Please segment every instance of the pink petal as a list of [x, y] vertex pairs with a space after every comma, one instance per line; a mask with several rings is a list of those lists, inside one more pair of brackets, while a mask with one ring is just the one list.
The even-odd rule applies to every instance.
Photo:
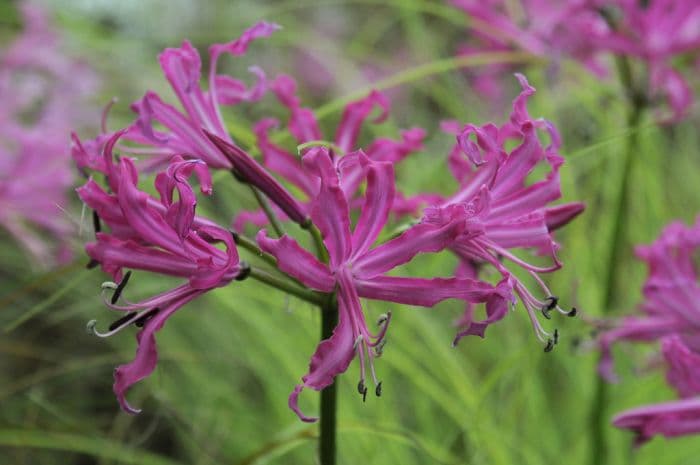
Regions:
[[249, 183], [261, 190], [269, 199], [280, 207], [288, 216], [292, 220], [300, 224], [305, 224], [307, 219], [304, 207], [276, 180], [256, 161], [248, 154], [236, 145], [232, 144], [205, 130], [206, 135], [226, 157], [234, 167], [236, 174]]
[[367, 176], [367, 186], [365, 194], [365, 201], [355, 228], [352, 238], [353, 257], [363, 256], [377, 238], [385, 225], [394, 202], [395, 185], [393, 165], [388, 162], [373, 162], [366, 160], [369, 165]]
[[645, 406], [625, 411], [613, 418], [613, 424], [619, 428], [632, 429], [636, 434], [635, 445], [640, 446], [658, 434], [662, 435], [668, 438], [700, 433], [700, 398], [687, 399]]
[[431, 307], [443, 300], [451, 298], [460, 299], [471, 302], [484, 302], [495, 293], [495, 288], [489, 284], [477, 280], [453, 278], [438, 278], [430, 279], [379, 276], [368, 279], [355, 278], [356, 291], [361, 297], [419, 306]]
[[303, 388], [309, 388], [319, 391], [333, 383], [334, 377], [346, 371], [355, 354], [355, 336], [352, 328], [351, 317], [352, 313], [361, 312], [359, 297], [352, 286], [341, 286], [338, 290], [339, 322], [330, 338], [322, 341], [318, 346], [311, 360], [308, 373], [302, 377], [303, 384], [297, 385], [289, 398], [289, 406], [299, 417], [302, 421], [313, 422], [318, 419], [306, 416], [298, 408], [298, 396]]
[[668, 365], [667, 380], [671, 385], [675, 387], [681, 397], [688, 397], [700, 395], [700, 353], [691, 351], [687, 345], [682, 341], [681, 337], [674, 335], [663, 339], [662, 344], [662, 351], [665, 359]]
[[368, 118], [374, 107], [377, 106], [381, 109], [381, 114], [373, 121], [376, 123], [382, 122], [387, 118], [389, 109], [389, 103], [384, 95], [376, 91], [372, 91], [367, 97], [361, 100], [348, 104], [342, 116], [334, 139], [337, 146], [347, 153], [356, 148], [357, 139], [362, 125], [365, 119]]
[[321, 179], [321, 185], [319, 193], [313, 200], [311, 206], [311, 218], [320, 231], [331, 260], [331, 268], [335, 269], [349, 258], [352, 245], [351, 240], [349, 210], [347, 201], [339, 184], [338, 176], [332, 163], [327, 150], [323, 148], [309, 150], [303, 158], [304, 166]]
[[126, 391], [134, 384], [150, 375], [156, 367], [158, 357], [155, 336], [155, 332], [161, 329], [165, 322], [173, 313], [202, 293], [200, 291], [191, 291], [175, 294], [168, 306], [159, 310], [144, 326], [137, 335], [138, 346], [135, 359], [129, 363], [115, 368], [113, 390], [123, 410], [131, 414], [136, 414], [141, 411], [132, 407], [126, 400]]
[[546, 223], [549, 231], [553, 231], [567, 224], [583, 212], [585, 208], [585, 204], [578, 202], [573, 202], [546, 208], [545, 215]]
[[277, 259], [279, 269], [302, 282], [306, 285], [314, 289], [324, 292], [331, 292], [334, 288], [335, 284], [335, 280], [326, 266], [318, 261], [311, 253], [300, 247], [295, 240], [286, 235], [283, 236], [279, 239], [270, 239], [265, 230], [261, 230], [255, 238], [263, 251], [271, 254]]

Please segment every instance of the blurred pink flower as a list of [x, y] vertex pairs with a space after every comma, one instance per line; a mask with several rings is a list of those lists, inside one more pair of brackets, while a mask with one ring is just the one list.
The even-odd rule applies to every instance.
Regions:
[[694, 262], [694, 254], [700, 246], [700, 216], [692, 227], [688, 227], [677, 221], [666, 227], [658, 240], [651, 245], [637, 248], [637, 255], [648, 264], [649, 272], [643, 291], [646, 299], [641, 306], [644, 315], [626, 317], [616, 323], [615, 327], [602, 333], [599, 340], [603, 354], [599, 368], [600, 374], [610, 381], [615, 379], [611, 350], [612, 345], [620, 340], [643, 342], [661, 341], [661, 346], [667, 369], [666, 376], [668, 383], [676, 389], [680, 397], [685, 400], [641, 407], [620, 414], [613, 421], [616, 426], [634, 430], [637, 435], [636, 444], [642, 444], [656, 434], [662, 434], [669, 437], [700, 432], [700, 365], [700, 289], [697, 266]]
[[64, 55], [59, 48], [59, 35], [50, 27], [45, 11], [30, 3], [20, 3], [24, 23], [23, 32], [4, 50], [0, 51], [0, 169], [0, 223], [31, 255], [37, 264], [44, 266], [68, 261], [72, 254], [69, 242], [76, 229], [69, 220], [68, 194], [73, 178], [68, 139], [71, 128], [89, 121], [85, 97], [96, 89], [96, 76], [85, 65]]
[[[87, 254], [119, 283], [106, 287], [115, 291], [107, 305], [112, 309], [124, 312], [125, 316], [113, 323], [105, 334], [95, 330], [95, 320], [89, 326], [97, 336], [108, 337], [133, 324], [144, 327], [137, 335], [138, 347], [135, 358], [131, 363], [120, 366], [115, 370], [114, 391], [123, 409], [130, 413], [139, 413], [126, 401], [125, 394], [129, 387], [149, 375], [155, 368], [157, 361], [155, 334], [172, 314], [190, 301], [214, 288], [226, 285], [238, 276], [242, 270], [234, 241], [229, 231], [195, 215], [196, 197], [186, 179], [193, 173], [199, 179], [202, 192], [208, 195], [212, 192], [211, 180], [206, 165], [201, 160], [184, 160], [179, 157], [173, 158], [166, 171], [156, 175], [155, 186], [160, 196], [160, 201], [137, 189], [137, 171], [131, 159], [122, 156], [116, 165], [112, 158], [112, 151], [122, 133], [117, 131], [104, 146], [104, 162], [112, 193], [108, 193], [91, 179], [77, 191], [80, 197], [111, 228], [109, 233], [97, 232], [95, 241], [86, 245]], [[140, 302], [118, 305], [118, 300], [130, 274], [123, 275], [123, 268], [137, 269], [187, 279], [186, 283]], [[218, 242], [225, 244], [225, 251], [215, 246]]]
[[[263, 229], [256, 238], [263, 250], [275, 256], [281, 269], [311, 288], [324, 292], [337, 291], [339, 322], [330, 338], [321, 342], [311, 360], [309, 371], [290, 396], [289, 405], [303, 421], [316, 421], [300, 412], [297, 398], [304, 387], [320, 390], [332, 383], [335, 376], [344, 372], [356, 354], [360, 358], [361, 375], [358, 389], [364, 397], [367, 393], [365, 368], [368, 364], [376, 395], [381, 394], [381, 385], [376, 376], [372, 359], [380, 355], [391, 316], [382, 317], [379, 334], [374, 335], [368, 330], [359, 297], [430, 307], [447, 298], [457, 298], [472, 302], [482, 302], [501, 295], [501, 290], [479, 281], [465, 278], [430, 279], [386, 276], [387, 272], [409, 261], [418, 253], [437, 252], [447, 247], [467, 225], [466, 211], [456, 212], [450, 217], [429, 216], [396, 238], [372, 248], [389, 217], [395, 191], [392, 162], [370, 160], [362, 151], [348, 154], [335, 167], [330, 152], [324, 148], [314, 148], [303, 157], [304, 167], [320, 180], [320, 187], [311, 202], [310, 210], [313, 223], [319, 228], [330, 257], [329, 264], [320, 263], [312, 254], [301, 248], [295, 240], [285, 235], [279, 239], [270, 239]], [[359, 165], [367, 183], [363, 206], [356, 224], [352, 231], [349, 205], [338, 175], [354, 165]]]

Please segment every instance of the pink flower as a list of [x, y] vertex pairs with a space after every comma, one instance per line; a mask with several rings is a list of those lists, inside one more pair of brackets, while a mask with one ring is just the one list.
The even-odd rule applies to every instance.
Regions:
[[674, 387], [683, 400], [641, 407], [621, 413], [612, 421], [616, 426], [633, 430], [637, 433], [636, 444], [641, 445], [658, 433], [670, 437], [700, 432], [700, 384], [700, 288], [697, 269], [692, 257], [700, 245], [700, 216], [694, 225], [688, 228], [678, 221], [666, 227], [658, 240], [651, 245], [637, 248], [637, 255], [648, 264], [649, 274], [643, 290], [646, 299], [641, 308], [643, 315], [623, 318], [614, 328], [604, 332], [599, 339], [603, 353], [599, 369], [601, 375], [610, 380], [615, 378], [612, 365], [611, 345], [621, 340], [645, 342], [660, 340], [662, 352], [666, 365], [666, 377], [669, 384]]
[[[299, 156], [273, 143], [268, 132], [279, 124], [276, 119], [268, 118], [259, 122], [256, 126], [257, 144], [262, 154], [264, 166], [300, 191], [307, 200], [301, 205], [308, 210], [308, 200], [317, 194], [319, 187], [319, 179], [304, 169]], [[334, 154], [333, 161], [336, 165], [345, 154], [358, 149], [358, 141], [362, 126], [376, 108], [381, 112], [372, 122], [379, 123], [388, 116], [389, 102], [381, 93], [373, 91], [365, 98], [349, 103], [344, 110], [336, 132], [332, 140]], [[320, 141], [324, 139], [313, 111], [301, 106], [299, 98], [296, 94], [296, 83], [291, 77], [284, 75], [277, 78], [270, 86], [278, 98], [291, 112], [288, 129], [298, 144], [316, 141]], [[418, 127], [402, 131], [400, 141], [383, 138], [379, 138], [367, 144], [364, 152], [371, 160], [378, 161], [399, 162], [411, 153], [421, 149], [426, 132]], [[362, 204], [361, 199], [357, 199], [357, 193], [363, 176], [359, 166], [351, 164], [341, 179], [341, 187], [350, 203], [351, 209], [359, 208]], [[259, 226], [265, 225], [267, 221], [263, 212], [242, 212], [234, 221], [234, 228], [240, 230], [249, 222]], [[422, 199], [407, 199], [400, 195], [396, 195], [393, 211], [400, 214], [417, 211]]]
[[[457, 144], [450, 154], [449, 163], [451, 171], [460, 184], [460, 190], [442, 202], [443, 207], [461, 206], [473, 214], [473, 227], [456, 238], [450, 249], [462, 259], [457, 275], [476, 277], [479, 267], [489, 265], [496, 269], [525, 306], [538, 337], [550, 350], [558, 337], [543, 330], [536, 315], [541, 312], [547, 319], [552, 309], [572, 316], [576, 310], [566, 311], [559, 307], [558, 300], [538, 275], [557, 270], [561, 265], [556, 256], [557, 245], [552, 236], [552, 230], [565, 224], [583, 211], [584, 204], [574, 203], [552, 207], [551, 203], [561, 197], [558, 171], [564, 159], [557, 153], [560, 143], [558, 134], [552, 124], [544, 120], [531, 118], [526, 109], [527, 100], [535, 92], [523, 75], [517, 75], [523, 90], [514, 102], [510, 121], [499, 127], [489, 124], [479, 127], [469, 124], [460, 129], [455, 123], [445, 123], [445, 129], [457, 134]], [[506, 301], [499, 301], [499, 306], [486, 306], [487, 319], [475, 322], [473, 306], [469, 305], [459, 324], [464, 328], [455, 339], [455, 343], [464, 335], [477, 335], [483, 337], [487, 326], [505, 317], [507, 310]], [[510, 252], [517, 248], [530, 248], [551, 258], [552, 264], [544, 267], [531, 264]], [[538, 298], [508, 269], [509, 263], [525, 270], [538, 284], [544, 297]], [[534, 169], [543, 165], [550, 170], [543, 179], [533, 182], [529, 179]], [[545, 147], [539, 142], [538, 129], [548, 134], [551, 143]], [[508, 153], [504, 146], [514, 142], [518, 145]]]
[[694, 226], [688, 227], [679, 222], [672, 223], [665, 228], [658, 240], [651, 245], [638, 247], [635, 253], [648, 264], [649, 274], [643, 289], [645, 300], [641, 306], [642, 314], [623, 318], [612, 329], [602, 333], [599, 339], [603, 355], [599, 369], [600, 373], [609, 380], [614, 380], [611, 349], [613, 344], [621, 340], [647, 342], [658, 340], [668, 336], [678, 335], [690, 349], [700, 353], [700, 307], [697, 302], [700, 301], [700, 288], [697, 271], [693, 263], [693, 253], [700, 245], [700, 217]]
[[[77, 191], [81, 198], [110, 228], [110, 232], [97, 232], [96, 241], [86, 245], [87, 254], [120, 284], [107, 283], [106, 289], [114, 289], [114, 293], [107, 305], [114, 310], [124, 312], [125, 316], [114, 322], [105, 333], [97, 332], [94, 320], [89, 327], [100, 337], [110, 336], [133, 324], [143, 327], [137, 335], [138, 347], [135, 359], [130, 363], [118, 367], [115, 371], [114, 391], [123, 409], [130, 413], [139, 413], [126, 401], [125, 394], [129, 387], [149, 375], [155, 368], [157, 361], [155, 334], [171, 315], [187, 303], [210, 290], [228, 284], [241, 273], [242, 269], [233, 239], [229, 231], [195, 215], [196, 197], [186, 179], [193, 173], [198, 177], [203, 194], [211, 194], [211, 180], [205, 164], [198, 160], [185, 160], [175, 157], [165, 172], [158, 173], [154, 184], [160, 196], [158, 200], [138, 190], [136, 169], [132, 160], [123, 156], [116, 165], [112, 160], [112, 149], [124, 132], [118, 132], [105, 145], [104, 160], [112, 193], [108, 193], [91, 179]], [[142, 270], [187, 279], [184, 284], [137, 303], [128, 302], [123, 305], [116, 304], [131, 273], [123, 274], [125, 268]], [[225, 244], [225, 251], [215, 246], [218, 242]]]
[[0, 223], [31, 256], [40, 265], [68, 262], [72, 254], [70, 243], [76, 229], [70, 221], [68, 193], [73, 179], [67, 136], [72, 126], [86, 123], [87, 107], [84, 103], [85, 97], [96, 88], [95, 74], [83, 64], [65, 55], [59, 48], [60, 38], [50, 26], [45, 11], [29, 3], [20, 3], [25, 29], [6, 49], [0, 51], [0, 162]]
[[[163, 166], [175, 155], [203, 160], [210, 168], [232, 169], [231, 163], [203, 133], [204, 129], [229, 143], [233, 142], [221, 115], [220, 105], [233, 105], [243, 102], [253, 102], [261, 99], [267, 89], [267, 80], [263, 71], [256, 66], [249, 69], [258, 81], [252, 87], [248, 87], [241, 81], [226, 75], [217, 74], [218, 58], [227, 53], [236, 57], [244, 55], [251, 42], [258, 38], [270, 36], [280, 26], [270, 23], [260, 22], [245, 31], [239, 38], [228, 43], [212, 45], [209, 50], [208, 92], [203, 90], [200, 83], [202, 63], [198, 52], [189, 41], [184, 41], [181, 47], [165, 49], [159, 56], [159, 61], [164, 74], [182, 106], [183, 111], [163, 101], [159, 95], [150, 91], [130, 107], [139, 116], [125, 135], [125, 139], [139, 146], [121, 146], [121, 150], [130, 154], [149, 157], [144, 169], [151, 170]], [[104, 136], [87, 145], [87, 157], [79, 162], [81, 166], [91, 166], [92, 159], [99, 164], [101, 147], [105, 140]], [[155, 122], [166, 129], [162, 131], [155, 128]]]
[[[416, 254], [443, 250], [467, 225], [467, 212], [460, 209], [427, 216], [423, 221], [396, 238], [376, 247], [372, 246], [388, 219], [395, 194], [392, 163], [370, 160], [361, 150], [347, 155], [335, 166], [331, 152], [323, 148], [314, 148], [303, 157], [304, 167], [319, 178], [320, 186], [311, 203], [310, 214], [314, 224], [319, 228], [330, 257], [329, 264], [322, 263], [286, 235], [278, 239], [270, 239], [263, 229], [256, 237], [261, 248], [277, 258], [280, 269], [313, 289], [323, 292], [337, 292], [339, 322], [330, 338], [321, 342], [311, 360], [309, 371], [290, 396], [289, 405], [303, 421], [316, 421], [301, 413], [297, 403], [299, 394], [305, 386], [319, 391], [332, 383], [335, 376], [344, 372], [355, 356], [359, 356], [361, 373], [358, 389], [363, 396], [367, 393], [365, 371], [368, 365], [377, 396], [381, 394], [381, 384], [376, 377], [373, 361], [381, 352], [391, 315], [381, 318], [379, 333], [375, 335], [368, 329], [360, 302], [360, 297], [429, 307], [447, 298], [459, 298], [472, 302], [482, 302], [492, 299], [504, 299], [502, 290], [476, 280], [459, 278], [429, 279], [385, 276], [390, 270], [411, 260]], [[341, 183], [342, 175], [356, 166], [367, 180], [367, 187], [362, 208], [355, 227], [351, 230], [350, 208]]]

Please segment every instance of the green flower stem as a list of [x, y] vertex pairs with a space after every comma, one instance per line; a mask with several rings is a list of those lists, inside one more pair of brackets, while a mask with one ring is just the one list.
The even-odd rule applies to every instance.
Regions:
[[329, 256], [327, 250], [325, 246], [320, 232], [318, 228], [309, 221], [309, 222], [301, 227], [308, 230], [311, 236], [315, 246], [319, 260], [323, 263], [329, 263]]
[[[636, 88], [630, 64], [627, 58], [623, 56], [617, 56], [616, 63], [622, 86], [628, 92], [629, 108], [627, 118], [627, 138], [624, 152], [616, 204], [612, 213], [614, 220], [612, 235], [608, 254], [601, 311], [607, 314], [616, 304], [616, 294], [621, 267], [626, 250], [625, 242], [629, 212], [629, 187], [634, 161], [637, 157], [639, 145], [639, 134], [638, 127], [646, 107], [645, 94]], [[591, 452], [591, 465], [603, 465], [609, 462], [609, 454], [605, 431], [609, 426], [606, 409], [609, 388], [607, 382], [600, 377], [596, 376], [594, 397], [590, 414], [591, 430], [590, 444]]]
[[[320, 422], [319, 427], [320, 431], [319, 442], [319, 463], [322, 465], [336, 465], [336, 440], [337, 418], [337, 387], [334, 379], [333, 383], [322, 390], [320, 396]], [[338, 311], [336, 299], [332, 299], [332, 303], [328, 303], [321, 307], [321, 317], [322, 321], [321, 336], [321, 341], [330, 338], [338, 322]]]
[[265, 213], [271, 225], [278, 237], [284, 236], [285, 232], [281, 224], [266, 197], [254, 186], [249, 184], [249, 186], [258, 203]]
[[249, 277], [263, 283], [304, 300], [320, 307], [324, 307], [328, 300], [327, 294], [320, 293], [306, 288], [302, 288], [286, 279], [278, 277], [262, 269], [256, 267], [250, 266]]
[[277, 261], [274, 256], [271, 255], [262, 251], [254, 240], [244, 235], [238, 233], [234, 231], [231, 231], [232, 236], [236, 245], [250, 252], [270, 265], [277, 269], [278, 266]]

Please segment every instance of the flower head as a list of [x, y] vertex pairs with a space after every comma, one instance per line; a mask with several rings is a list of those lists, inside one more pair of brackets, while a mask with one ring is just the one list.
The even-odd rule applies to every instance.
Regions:
[[[388, 218], [395, 194], [392, 163], [371, 160], [361, 151], [348, 154], [335, 167], [328, 149], [315, 147], [303, 157], [304, 166], [319, 179], [320, 186], [310, 205], [311, 218], [320, 230], [330, 258], [328, 264], [321, 263], [313, 255], [301, 248], [295, 240], [287, 236], [277, 239], [270, 239], [263, 229], [257, 237], [260, 247], [278, 259], [280, 269], [312, 288], [324, 292], [337, 291], [339, 322], [330, 338], [321, 342], [311, 360], [309, 371], [290, 396], [290, 407], [305, 421], [316, 420], [302, 414], [297, 404], [299, 395], [304, 387], [320, 390], [332, 383], [335, 376], [345, 371], [356, 355], [360, 361], [360, 380], [358, 388], [363, 396], [367, 393], [366, 369], [368, 368], [378, 396], [381, 392], [381, 384], [376, 375], [373, 362], [381, 353], [390, 319], [388, 315], [380, 320], [380, 332], [374, 335], [368, 328], [360, 301], [360, 297], [428, 307], [448, 298], [457, 298], [472, 302], [484, 302], [495, 296], [500, 296], [501, 290], [482, 282], [466, 278], [438, 278], [430, 279], [386, 276], [387, 272], [409, 261], [418, 253], [443, 251], [467, 225], [467, 212], [462, 210], [425, 220], [398, 237], [372, 248]], [[351, 228], [350, 207], [342, 188], [341, 177], [350, 164], [356, 164], [368, 182], [363, 204], [355, 227]]]
[[[134, 324], [142, 327], [137, 336], [138, 346], [135, 360], [115, 370], [114, 390], [123, 409], [131, 413], [139, 413], [126, 402], [125, 393], [130, 386], [149, 375], [154, 370], [157, 360], [155, 334], [172, 314], [190, 301], [212, 289], [228, 284], [240, 274], [242, 269], [233, 239], [229, 231], [195, 215], [196, 197], [186, 179], [193, 173], [199, 178], [202, 192], [211, 195], [211, 179], [203, 161], [174, 158], [166, 171], [159, 173], [154, 182], [161, 199], [156, 199], [138, 189], [137, 173], [132, 160], [123, 156], [117, 164], [112, 161], [112, 150], [123, 132], [117, 132], [105, 145], [104, 160], [112, 193], [108, 193], [91, 179], [78, 190], [79, 197], [110, 227], [110, 232], [97, 232], [95, 241], [86, 245], [87, 254], [119, 283], [107, 283], [102, 287], [115, 293], [104, 302], [112, 309], [124, 313], [123, 317], [114, 322], [105, 334], [96, 330], [94, 320], [89, 327], [100, 337], [110, 336]], [[187, 279], [180, 286], [139, 302], [118, 303], [131, 272], [123, 273], [125, 268], [152, 272]], [[225, 250], [215, 247], [214, 243], [224, 243]]]
[[[573, 311], [560, 309], [557, 299], [540, 278], [538, 274], [554, 271], [561, 266], [556, 254], [558, 247], [552, 236], [552, 231], [568, 222], [583, 210], [583, 204], [577, 203], [555, 206], [549, 204], [561, 197], [558, 171], [564, 160], [558, 153], [560, 139], [554, 126], [546, 120], [531, 118], [527, 110], [527, 100], [535, 92], [523, 75], [517, 75], [523, 90], [514, 102], [510, 120], [501, 127], [489, 123], [480, 127], [469, 124], [461, 128], [454, 123], [445, 124], [445, 129], [457, 134], [457, 144], [450, 154], [449, 165], [460, 186], [457, 192], [443, 200], [442, 207], [460, 207], [472, 212], [472, 228], [458, 236], [450, 248], [461, 260], [458, 276], [476, 276], [480, 266], [490, 266], [499, 272], [507, 285], [521, 301], [527, 310], [538, 338], [550, 348], [557, 338], [543, 329], [538, 322], [537, 315], [541, 312], [546, 318], [552, 310], [571, 315]], [[463, 328], [455, 339], [455, 344], [462, 336], [475, 335], [483, 337], [487, 326], [505, 317], [508, 308], [504, 301], [498, 306], [487, 306], [487, 319], [480, 321], [474, 321], [473, 308], [470, 304], [459, 323]], [[511, 249], [528, 248], [551, 258], [551, 266], [534, 265], [516, 256]], [[513, 265], [523, 268], [535, 281], [544, 297], [537, 297], [508, 268]], [[534, 169], [542, 165], [550, 170], [542, 179], [533, 183], [530, 179]], [[549, 135], [550, 145], [543, 146], [537, 134], [538, 129]], [[504, 145], [516, 142], [515, 148], [508, 152]]]

